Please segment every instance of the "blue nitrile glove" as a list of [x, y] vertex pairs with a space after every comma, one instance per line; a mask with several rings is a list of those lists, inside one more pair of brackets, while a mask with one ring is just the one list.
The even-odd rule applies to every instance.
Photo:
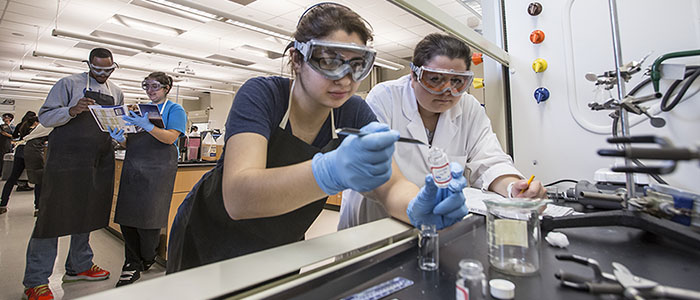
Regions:
[[415, 198], [411, 200], [407, 208], [406, 212], [412, 225], [418, 228], [423, 224], [435, 224], [438, 230], [444, 228], [442, 221], [442, 216], [433, 214], [433, 211], [437, 203], [438, 199], [437, 195], [439, 190], [434, 181], [432, 174], [428, 174], [425, 178], [425, 183], [418, 193]]
[[400, 136], [397, 131], [389, 129], [388, 125], [376, 122], [372, 122], [361, 129], [362, 133], [370, 133], [361, 137], [353, 135], [347, 136], [338, 148], [326, 153], [317, 153], [312, 160], [312, 171], [318, 185], [326, 194], [333, 195], [348, 188], [360, 192], [364, 192], [372, 190], [389, 180], [392, 168], [392, 155], [394, 151], [394, 145]]
[[118, 130], [115, 128], [113, 128], [109, 127], [109, 132], [111, 137], [118, 142], [120, 142], [120, 143], [125, 141], [124, 132], [124, 130], [122, 129]]
[[152, 131], [155, 126], [152, 124], [148, 118], [148, 113], [146, 112], [141, 118], [132, 111], [129, 111], [130, 116], [124, 115], [122, 119], [128, 123], [125, 124], [130, 125], [134, 125], [142, 128], [148, 132]]
[[432, 174], [428, 174], [425, 178], [425, 184], [414, 199], [408, 204], [407, 213], [411, 224], [419, 228], [423, 224], [435, 224], [438, 230], [450, 226], [462, 219], [468, 212], [462, 190], [466, 185], [466, 179], [463, 175], [463, 168], [459, 163], [453, 162], [451, 164], [452, 179], [447, 188], [438, 188], [434, 182]]
[[447, 188], [445, 189], [441, 189], [438, 195], [438, 203], [433, 210], [433, 213], [437, 215], [441, 215], [444, 227], [448, 227], [463, 219], [469, 212], [466, 204], [466, 200], [462, 190], [467, 186], [467, 180], [463, 175], [464, 169], [459, 163], [453, 162], [450, 163], [452, 178]]

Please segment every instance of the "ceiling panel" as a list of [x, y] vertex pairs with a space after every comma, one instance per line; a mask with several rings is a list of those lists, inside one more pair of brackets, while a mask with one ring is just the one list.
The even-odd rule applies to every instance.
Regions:
[[[40, 74], [49, 76], [50, 72], [19, 70], [19, 64], [56, 68], [56, 64], [72, 66], [74, 71], [85, 71], [85, 64], [78, 62], [68, 62], [55, 59], [31, 57], [31, 53], [36, 47], [38, 51], [68, 56], [80, 60], [88, 58], [89, 48], [98, 44], [51, 36], [56, 12], [56, 4], [60, 3], [58, 29], [85, 35], [98, 31], [139, 39], [158, 44], [155, 48], [176, 51], [199, 57], [207, 57], [211, 55], [223, 55], [254, 62], [253, 66], [276, 73], [286, 69], [281, 58], [273, 59], [261, 57], [240, 47], [246, 45], [280, 53], [285, 49], [286, 41], [276, 41], [267, 35], [216, 21], [200, 22], [191, 17], [183, 17], [184, 13], [160, 8], [157, 4], [149, 4], [146, 0], [17, 0], [12, 0], [0, 25], [0, 85], [7, 84], [10, 74], [24, 78], [33, 78]], [[353, 8], [371, 24], [375, 33], [375, 46], [381, 58], [405, 64], [401, 57], [411, 56], [413, 46], [426, 34], [438, 30], [387, 1], [373, 0], [340, 0], [339, 2]], [[227, 0], [192, 0], [205, 6], [292, 32], [295, 28], [298, 19], [305, 9], [318, 2], [318, 0], [257, 0], [244, 6]], [[190, 61], [186, 59], [138, 52], [131, 57], [135, 50], [103, 45], [114, 50], [120, 49], [131, 51], [128, 55], [115, 54], [115, 61], [124, 64], [171, 72], [179, 62], [190, 67], [199, 76], [241, 81], [254, 76], [266, 75], [262, 73]], [[155, 30], [132, 28], [108, 22], [115, 14], [176, 28], [186, 31], [177, 37], [156, 33]], [[467, 15], [467, 10], [455, 0], [430, 0], [445, 9], [462, 10], [461, 15]], [[199, 79], [185, 79], [188, 83], [200, 86], [212, 85], [226, 88], [225, 84]], [[115, 73], [140, 78], [144, 73], [123, 69]], [[37, 28], [39, 32], [39, 42], [36, 46]], [[7, 1], [0, 1], [0, 10]], [[65, 76], [60, 74], [53, 74], [54, 78]]]

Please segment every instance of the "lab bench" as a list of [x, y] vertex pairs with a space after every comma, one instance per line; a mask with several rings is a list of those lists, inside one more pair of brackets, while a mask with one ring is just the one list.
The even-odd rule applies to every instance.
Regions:
[[[158, 254], [163, 260], [167, 259], [167, 243], [169, 239], [169, 235], [170, 229], [178, 208], [194, 185], [197, 183], [204, 174], [215, 167], [217, 162], [190, 162], [186, 163], [179, 163], [174, 185], [172, 198], [169, 210], [167, 229], [161, 232], [161, 246], [159, 247]], [[114, 192], [109, 225], [109, 230], [116, 234], [121, 235], [119, 224], [114, 223], [114, 214], [116, 206], [123, 163], [122, 159], [116, 158], [115, 163]]]
[[[541, 264], [539, 272], [531, 276], [520, 277], [503, 274], [489, 267], [485, 217], [472, 215], [448, 229], [440, 232], [440, 259], [439, 270], [431, 272], [422, 271], [418, 268], [416, 230], [392, 219], [385, 219], [340, 231], [332, 234], [271, 249], [177, 273], [130, 286], [93, 295], [90, 299], [121, 299], [135, 296], [140, 299], [157, 298], [216, 299], [230, 298], [273, 299], [341, 299], [399, 276], [411, 280], [414, 284], [387, 297], [387, 299], [454, 299], [456, 274], [459, 260], [466, 258], [479, 259], [484, 266], [488, 279], [506, 279], [516, 284], [515, 299], [623, 299], [612, 295], [599, 296], [562, 287], [554, 275], [559, 269], [592, 278], [592, 269], [571, 262], [557, 261], [553, 255], [562, 253], [576, 254], [596, 259], [604, 272], [612, 273], [611, 262], [618, 262], [627, 266], [633, 274], [671, 286], [697, 290], [700, 276], [700, 250], [657, 236], [652, 236], [639, 230], [621, 227], [575, 228], [557, 230], [566, 233], [571, 243], [566, 249], [555, 248], [543, 243], [540, 249]], [[332, 262], [312, 268], [307, 267], [324, 260]]]

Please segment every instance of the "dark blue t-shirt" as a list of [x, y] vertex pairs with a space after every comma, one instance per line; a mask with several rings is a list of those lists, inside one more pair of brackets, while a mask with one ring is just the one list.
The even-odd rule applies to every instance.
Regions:
[[[238, 133], [249, 132], [257, 133], [269, 140], [274, 129], [278, 127], [288, 107], [290, 88], [290, 78], [275, 77], [261, 77], [253, 78], [245, 82], [237, 92], [229, 113], [226, 124], [225, 141], [230, 137]], [[358, 96], [353, 96], [340, 107], [333, 109], [335, 128], [349, 127], [354, 128], [360, 128], [369, 123], [377, 120], [375, 115], [363, 99]], [[324, 147], [331, 139], [330, 114], [311, 145], [320, 148]], [[288, 122], [285, 131], [294, 130]], [[341, 140], [345, 136], [340, 135]]]

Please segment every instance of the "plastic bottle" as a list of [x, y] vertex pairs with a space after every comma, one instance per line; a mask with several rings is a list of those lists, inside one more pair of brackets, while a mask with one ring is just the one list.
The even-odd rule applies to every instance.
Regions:
[[222, 154], [225, 143], [224, 144], [225, 135], [222, 133], [216, 140], [216, 144], [215, 142], [216, 148], [216, 160], [218, 160]]
[[486, 277], [483, 271], [483, 266], [480, 261], [472, 259], [462, 259], [459, 263], [460, 269], [458, 273], [458, 278], [456, 282], [456, 300], [481, 300], [486, 299], [486, 292], [487, 288]]
[[217, 159], [217, 153], [216, 142], [214, 138], [212, 136], [211, 132], [206, 135], [206, 136], [202, 142], [202, 150], [201, 152], [202, 160], [207, 161], [216, 161]]
[[428, 160], [430, 169], [433, 176], [434, 181], [439, 188], [446, 188], [451, 180], [451, 172], [449, 164], [447, 155], [439, 148], [435, 147], [431, 147], [428, 152]]

